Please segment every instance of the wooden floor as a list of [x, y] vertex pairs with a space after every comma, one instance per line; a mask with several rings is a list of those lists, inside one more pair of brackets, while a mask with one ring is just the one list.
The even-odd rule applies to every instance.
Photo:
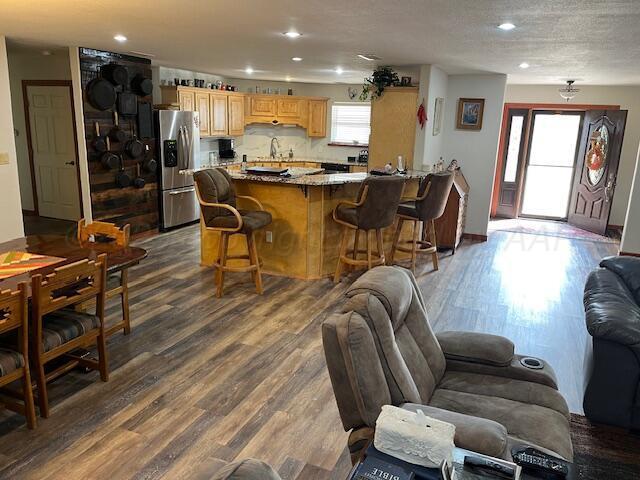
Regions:
[[[150, 250], [148, 259], [130, 273], [133, 333], [126, 337], [117, 334], [109, 343], [111, 379], [101, 384], [96, 373], [73, 373], [55, 382], [51, 387], [52, 418], [41, 420], [35, 432], [27, 430], [20, 416], [0, 411], [0, 478], [25, 479], [152, 479], [209, 478], [223, 462], [254, 456], [272, 464], [286, 480], [344, 479], [350, 467], [345, 447], [347, 435], [342, 430], [322, 354], [320, 324], [335, 307], [354, 276], [336, 286], [329, 280], [306, 282], [266, 276], [264, 297], [255, 296], [249, 275], [229, 274], [225, 298], [215, 299], [212, 270], [199, 267], [199, 241], [197, 226], [144, 240], [141, 245]], [[463, 329], [502, 334], [514, 339], [519, 351], [547, 358], [558, 372], [561, 388], [574, 412], [581, 412], [582, 360], [588, 337], [583, 326], [582, 291], [585, 277], [602, 256], [615, 253], [614, 245], [496, 231], [486, 243], [464, 243], [455, 255], [443, 254], [439, 273], [430, 273], [430, 262], [424, 262], [419, 278], [435, 330]]]

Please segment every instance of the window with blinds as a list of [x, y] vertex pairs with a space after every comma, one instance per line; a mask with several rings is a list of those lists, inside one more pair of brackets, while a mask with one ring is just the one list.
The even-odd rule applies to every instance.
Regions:
[[370, 129], [370, 122], [371, 106], [367, 103], [334, 103], [332, 107], [332, 117], [331, 142], [338, 143], [347, 143], [352, 144], [367, 145], [369, 141]]

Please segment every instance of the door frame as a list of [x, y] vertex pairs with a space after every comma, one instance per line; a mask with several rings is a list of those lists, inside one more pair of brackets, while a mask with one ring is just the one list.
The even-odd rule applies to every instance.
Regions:
[[[538, 219], [556, 221], [567, 221], [570, 201], [573, 191], [574, 179], [582, 135], [584, 116], [584, 110], [578, 110], [556, 109], [550, 110], [536, 109], [530, 111], [529, 128], [527, 131], [527, 148], [525, 154], [519, 186], [519, 202], [517, 206], [517, 218], [523, 218]], [[572, 166], [572, 173], [567, 202], [567, 209], [563, 217], [553, 217], [541, 215], [528, 215], [522, 213], [522, 200], [525, 192], [528, 169], [530, 162], [531, 147], [535, 125], [535, 120], [536, 114], [577, 114], [581, 117], [577, 135]]]
[[[533, 112], [538, 110], [563, 111], [612, 110], [620, 110], [620, 105], [577, 104], [563, 103], [516, 103], [504, 103], [503, 110], [499, 141], [499, 145], [496, 166], [494, 174], [494, 180], [490, 212], [490, 218], [495, 218], [498, 205], [504, 167], [507, 139], [508, 113], [510, 109], [524, 109], [529, 110], [527, 133], [528, 137], [532, 137], [530, 128], [533, 116]], [[521, 174], [518, 187], [519, 195], [521, 197], [524, 178]], [[531, 139], [527, 138], [527, 147]], [[520, 204], [517, 209], [519, 214], [520, 208]]]
[[39, 86], [68, 87], [70, 98], [71, 117], [73, 132], [73, 138], [76, 173], [76, 177], [78, 185], [79, 202], [81, 219], [84, 211], [79, 163], [79, 158], [76, 123], [75, 107], [74, 102], [72, 80], [22, 80], [22, 85], [23, 105], [25, 120], [27, 140], [27, 145], [31, 183], [34, 206], [34, 210], [23, 210], [24, 214], [39, 216], [39, 208], [35, 174], [35, 170], [30, 120], [28, 96], [28, 87], [33, 86]]

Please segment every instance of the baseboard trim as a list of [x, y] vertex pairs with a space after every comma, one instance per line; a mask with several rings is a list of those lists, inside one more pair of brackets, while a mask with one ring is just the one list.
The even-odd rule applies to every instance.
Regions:
[[470, 233], [463, 233], [463, 238], [468, 239], [474, 241], [482, 242], [486, 242], [488, 239], [487, 235], [474, 234]]
[[26, 216], [36, 216], [37, 214], [35, 210], [32, 210], [22, 209], [22, 214]]
[[619, 254], [621, 256], [625, 256], [640, 257], [640, 253], [636, 253], [620, 251]]

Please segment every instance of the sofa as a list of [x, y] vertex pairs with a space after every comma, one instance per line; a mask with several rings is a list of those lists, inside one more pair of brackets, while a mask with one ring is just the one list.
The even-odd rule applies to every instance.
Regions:
[[350, 431], [348, 446], [354, 461], [373, 437], [376, 420], [383, 405], [389, 404], [412, 410], [421, 409], [426, 415], [454, 424], [456, 428], [454, 442], [459, 447], [500, 458], [510, 459], [511, 446], [525, 443], [570, 461], [573, 456], [567, 403], [558, 391], [554, 373], [547, 363], [538, 359], [528, 359], [514, 353], [514, 343], [503, 337], [480, 333], [447, 331], [435, 335], [430, 326], [423, 298], [412, 272], [399, 267], [381, 266], [363, 274], [347, 291], [342, 311], [331, 316], [322, 324], [323, 347], [334, 393], [344, 429]]
[[605, 258], [600, 263], [600, 267], [589, 274], [585, 287], [584, 299], [586, 327], [592, 338], [592, 352], [588, 358], [587, 369], [588, 379], [583, 401], [585, 415], [592, 421], [621, 427], [633, 430], [640, 430], [640, 258], [619, 256]]

